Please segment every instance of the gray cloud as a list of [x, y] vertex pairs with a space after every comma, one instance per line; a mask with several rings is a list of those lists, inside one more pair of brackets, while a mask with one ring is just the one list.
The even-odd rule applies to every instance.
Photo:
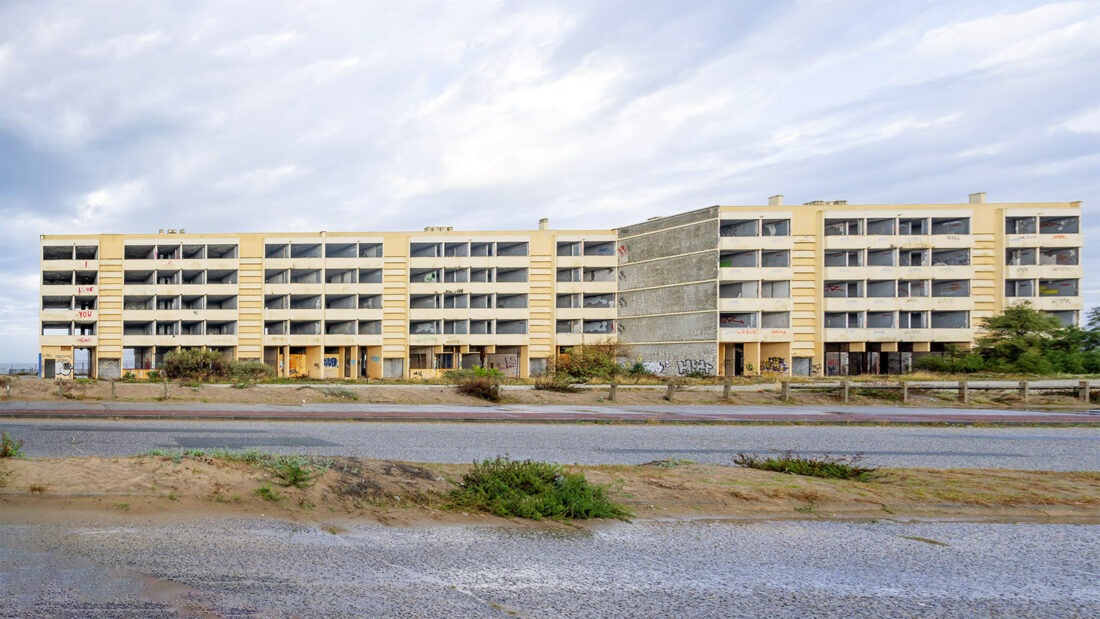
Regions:
[[[544, 215], [559, 227], [608, 227], [709, 204], [756, 204], [776, 192], [795, 202], [839, 197], [855, 202], [960, 202], [973, 190], [1003, 201], [1085, 200], [1087, 234], [1100, 233], [1100, 93], [1094, 79], [1100, 60], [1100, 11], [1094, 3], [866, 3], [803, 2], [583, 3], [319, 3], [264, 6], [223, 2], [118, 4], [6, 3], [0, 9], [0, 276], [13, 283], [0, 300], [0, 361], [30, 361], [36, 350], [37, 235], [78, 232], [144, 232], [169, 227], [200, 231], [411, 229], [440, 224], [466, 228], [530, 228]], [[1084, 283], [1087, 305], [1100, 305], [1100, 287], [1091, 278]], [[1100, 256], [1085, 248], [1086, 273], [1100, 269]]]

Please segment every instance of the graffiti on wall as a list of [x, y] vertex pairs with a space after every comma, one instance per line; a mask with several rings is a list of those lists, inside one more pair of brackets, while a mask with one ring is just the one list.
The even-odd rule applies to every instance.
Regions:
[[646, 371], [653, 374], [664, 374], [670, 362], [662, 361], [643, 361], [642, 363]]
[[710, 375], [714, 373], [714, 366], [711, 362], [704, 359], [683, 359], [676, 361], [676, 368], [679, 375], [686, 375], [696, 373], [700, 373]]

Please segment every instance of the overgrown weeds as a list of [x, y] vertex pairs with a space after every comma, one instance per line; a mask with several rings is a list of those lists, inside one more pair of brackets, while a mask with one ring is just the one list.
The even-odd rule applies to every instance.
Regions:
[[572, 384], [569, 376], [562, 374], [552, 374], [536, 378], [533, 382], [533, 389], [538, 390], [565, 393], [572, 393], [579, 392], [580, 388]]
[[455, 386], [457, 391], [462, 394], [493, 402], [499, 402], [501, 398], [501, 382], [504, 374], [496, 368], [483, 368], [478, 365], [470, 369], [454, 370], [449, 372], [445, 375]]
[[739, 453], [734, 459], [734, 464], [748, 468], [798, 475], [847, 480], [868, 481], [877, 469], [860, 465], [862, 455], [847, 457], [835, 457], [824, 455], [816, 458], [796, 456], [789, 450], [778, 456], [762, 457]]
[[254, 495], [263, 500], [271, 502], [279, 502], [284, 498], [278, 491], [273, 489], [270, 485], [266, 484], [260, 486], [253, 490]]
[[24, 443], [22, 439], [15, 439], [5, 432], [0, 435], [0, 458], [20, 458], [24, 457], [22, 450]]
[[317, 479], [323, 472], [306, 465], [300, 460], [295, 458], [287, 458], [273, 464], [268, 468], [281, 486], [288, 487], [304, 488], [313, 485]]
[[550, 518], [558, 520], [599, 518], [630, 519], [634, 515], [623, 506], [610, 501], [607, 487], [589, 483], [582, 473], [570, 472], [560, 465], [529, 460], [517, 461], [500, 456], [475, 463], [463, 477], [459, 487], [451, 492], [448, 497], [453, 507], [484, 511], [498, 516], [534, 519]]

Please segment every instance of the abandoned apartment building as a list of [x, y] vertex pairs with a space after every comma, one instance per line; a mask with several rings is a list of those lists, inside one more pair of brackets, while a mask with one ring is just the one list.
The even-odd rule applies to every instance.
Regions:
[[162, 365], [165, 354], [184, 347], [217, 350], [227, 358], [262, 361], [282, 375], [327, 378], [429, 378], [454, 368], [495, 367], [516, 378], [538, 375], [572, 346], [618, 341], [628, 356], [659, 375], [736, 375], [762, 372], [839, 375], [906, 372], [916, 356], [972, 345], [978, 321], [1024, 301], [1075, 325], [1082, 309], [1080, 203], [987, 203], [984, 194], [958, 204], [852, 205], [837, 200], [786, 206], [779, 195], [764, 206], [713, 206], [608, 230], [552, 230], [545, 219], [532, 231], [458, 231], [448, 227], [428, 227], [421, 232], [197, 233], [169, 230], [151, 234], [50, 235], [41, 237], [40, 376], [141, 377]]

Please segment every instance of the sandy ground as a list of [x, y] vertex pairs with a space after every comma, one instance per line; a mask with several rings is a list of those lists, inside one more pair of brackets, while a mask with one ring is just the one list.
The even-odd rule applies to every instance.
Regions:
[[[457, 393], [450, 385], [403, 385], [340, 383], [317, 383], [298, 385], [264, 385], [239, 388], [228, 385], [191, 385], [175, 382], [168, 382], [169, 401], [187, 402], [294, 405], [321, 403], [405, 404], [487, 406], [493, 403]], [[65, 381], [60, 389], [55, 381], [28, 377], [12, 377], [6, 386], [0, 386], [0, 399], [26, 401], [102, 401], [141, 402], [164, 401], [164, 384], [115, 382], [113, 398], [111, 383], [104, 381]], [[608, 390], [604, 388], [568, 393], [533, 390], [505, 390], [503, 404], [594, 406], [599, 404], [632, 405], [667, 405], [664, 389], [642, 389], [620, 384], [614, 403], [608, 400]], [[729, 403], [721, 399], [721, 391], [701, 389], [697, 386], [687, 385], [673, 395], [673, 404], [692, 405], [708, 405], [733, 403], [743, 405], [784, 405], [775, 391], [735, 391]], [[972, 392], [969, 406], [979, 408], [1018, 408], [1024, 403], [1013, 391], [1000, 392]], [[916, 407], [961, 407], [953, 392], [910, 390], [910, 405]], [[853, 384], [849, 404], [901, 405], [897, 392], [865, 390]], [[1071, 396], [1033, 394], [1026, 407], [1031, 409], [1052, 408], [1081, 408], [1081, 403]], [[838, 398], [835, 394], [800, 391], [792, 391], [791, 405], [817, 405], [838, 403]]]
[[[62, 521], [89, 517], [140, 516], [156, 519], [262, 516], [334, 527], [365, 521], [400, 526], [510, 522], [490, 516], [464, 513], [447, 508], [445, 496], [469, 465], [424, 464], [339, 457], [309, 488], [282, 487], [267, 469], [204, 455], [181, 457], [145, 456], [117, 458], [9, 459], [0, 460], [0, 523]], [[979, 470], [882, 469], [866, 482], [818, 479], [732, 467], [670, 461], [645, 465], [580, 467], [590, 481], [608, 486], [612, 499], [624, 504], [642, 520], [728, 518], [757, 519], [898, 519], [921, 518], [1002, 521], [1100, 523], [1100, 472], [1066, 472]], [[265, 499], [256, 492], [264, 487], [274, 492]]]

